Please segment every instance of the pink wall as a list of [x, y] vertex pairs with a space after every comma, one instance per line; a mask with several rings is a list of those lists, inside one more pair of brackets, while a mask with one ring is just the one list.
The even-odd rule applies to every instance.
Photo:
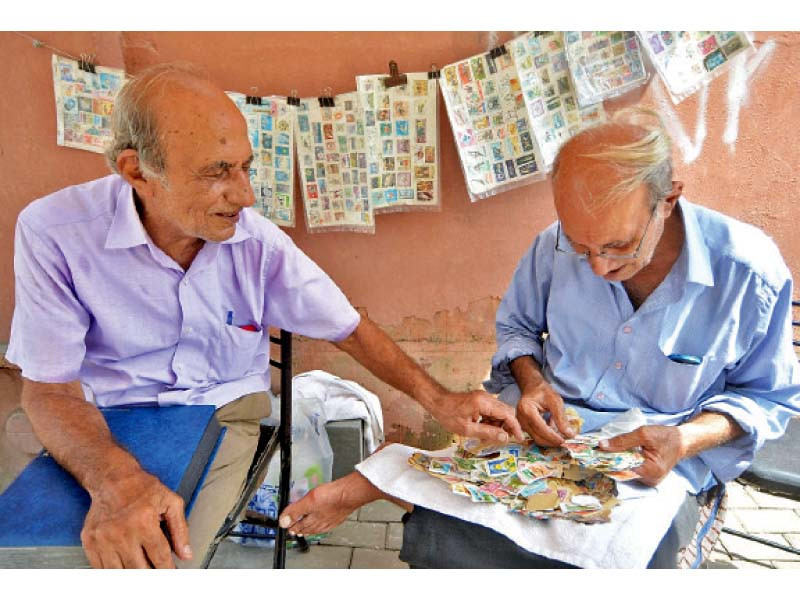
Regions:
[[[443, 105], [440, 109], [442, 212], [379, 215], [375, 235], [344, 233], [307, 234], [298, 199], [298, 227], [287, 230], [294, 240], [336, 280], [354, 304], [363, 309], [436, 376], [455, 389], [475, 388], [484, 376], [494, 347], [492, 315], [519, 258], [537, 233], [555, 218], [548, 183], [541, 182], [472, 204], [468, 198]], [[691, 199], [762, 227], [776, 240], [794, 274], [800, 274], [800, 249], [794, 205], [800, 191], [797, 173], [800, 162], [796, 133], [800, 124], [800, 90], [795, 72], [800, 68], [800, 33], [756, 32], [756, 55], [748, 62], [752, 73], [738, 86], [736, 78], [726, 74], [711, 83], [704, 112], [697, 93], [676, 107], [667, 100], [676, 146], [677, 176], [686, 182], [685, 193]], [[287, 94], [295, 88], [301, 96], [316, 96], [327, 86], [336, 94], [355, 89], [355, 75], [385, 72], [391, 58], [405, 71], [427, 71], [432, 62], [441, 65], [487, 50], [489, 32], [239, 33], [104, 33], [37, 32], [30, 34], [73, 55], [96, 52], [98, 65], [126, 68], [131, 74], [156, 61], [187, 60], [203, 65], [223, 88], [247, 93], [256, 85], [260, 95]], [[10, 83], [0, 118], [0, 205], [0, 299], [0, 343], [7, 340], [13, 308], [13, 228], [18, 212], [33, 199], [64, 186], [107, 174], [101, 155], [57, 146], [49, 49], [34, 49], [29, 41], [11, 33], [0, 33], [0, 70]], [[381, 395], [390, 438], [433, 446], [445, 436], [408, 397], [389, 389], [327, 344], [300, 339], [295, 355], [297, 369], [322, 368], [363, 383]], [[613, 104], [639, 102], [657, 106], [664, 87], [657, 80]], [[514, 35], [500, 32], [497, 39], [502, 44]]]

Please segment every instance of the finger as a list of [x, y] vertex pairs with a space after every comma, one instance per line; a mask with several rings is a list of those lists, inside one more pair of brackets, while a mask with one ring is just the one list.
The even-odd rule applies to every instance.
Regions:
[[130, 569], [149, 569], [151, 566], [146, 557], [143, 549], [139, 544], [138, 546], [127, 548], [120, 556], [122, 562], [123, 568]]
[[468, 422], [465, 427], [465, 435], [468, 437], [476, 437], [482, 440], [489, 441], [496, 441], [502, 443], [506, 443], [509, 439], [509, 435], [503, 428], [487, 424], [483, 422], [479, 423], [472, 422]]
[[174, 501], [170, 502], [167, 506], [164, 516], [172, 543], [172, 548], [177, 556], [183, 560], [190, 560], [193, 555], [189, 540], [189, 531], [187, 522], [184, 513], [183, 501], [177, 496]]
[[566, 437], [570, 438], [575, 436], [575, 432], [569, 424], [566, 414], [563, 400], [558, 396], [554, 394], [547, 396], [546, 403], [551, 415], [551, 420], [554, 420], [557, 427]]
[[104, 568], [100, 557], [98, 553], [85, 547], [84, 546], [84, 551], [91, 568], [96, 569]]
[[531, 436], [537, 444], [547, 446], [559, 446], [563, 445], [564, 441], [563, 437], [551, 429], [537, 410], [533, 409], [525, 412], [526, 430]]
[[604, 451], [617, 452], [641, 446], [640, 428], [634, 431], [616, 436], [605, 440], [601, 440], [598, 444], [598, 448]]
[[109, 550], [99, 552], [101, 568], [106, 569], [123, 569], [123, 562], [120, 556], [113, 549], [107, 549]]
[[523, 430], [511, 407], [490, 396], [481, 398], [480, 405], [481, 416], [497, 421], [501, 421], [503, 425], [502, 427], [508, 431], [520, 442], [524, 436]]
[[174, 569], [175, 565], [167, 538], [163, 535], [159, 529], [157, 533], [148, 537], [143, 543], [143, 549], [147, 559], [154, 568], [161, 569]]

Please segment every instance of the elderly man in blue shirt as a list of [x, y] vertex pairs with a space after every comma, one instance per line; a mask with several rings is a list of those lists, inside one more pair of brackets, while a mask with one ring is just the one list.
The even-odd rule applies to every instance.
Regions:
[[[677, 551], [685, 545], [697, 524], [697, 496], [745, 471], [764, 441], [779, 437], [800, 405], [800, 371], [791, 343], [792, 277], [774, 243], [758, 229], [687, 201], [682, 195], [683, 183], [672, 180], [671, 144], [656, 113], [642, 109], [626, 109], [606, 123], [580, 133], [563, 145], [553, 166], [552, 185], [558, 221], [540, 233], [519, 264], [496, 317], [498, 347], [485, 388], [516, 407], [518, 421], [539, 445], [558, 446], [574, 435], [565, 416], [565, 405], [612, 415], [638, 407], [648, 424], [604, 442], [604, 448], [613, 451], [639, 447], [647, 460], [637, 471], [643, 483], [654, 487], [673, 470], [685, 480], [688, 497], [649, 565], [674, 567]], [[566, 566], [515, 547], [497, 551], [499, 534], [416, 506], [407, 520], [402, 558], [415, 566]], [[381, 495], [353, 474], [350, 484], [370, 500]], [[465, 545], [492, 545], [492, 553], [477, 549], [473, 564], [463, 560]], [[311, 523], [327, 512], [322, 501], [315, 510], [310, 501], [304, 508]], [[309, 532], [302, 520], [295, 526], [301, 532]]]

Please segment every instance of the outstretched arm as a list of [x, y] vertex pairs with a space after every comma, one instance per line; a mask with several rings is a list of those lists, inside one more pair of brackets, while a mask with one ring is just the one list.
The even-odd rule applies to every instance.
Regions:
[[177, 555], [183, 559], [192, 558], [183, 501], [156, 478], [143, 470], [133, 456], [116, 444], [99, 410], [84, 399], [82, 388], [78, 381], [67, 383], [42, 383], [24, 379], [22, 395], [22, 405], [31, 422], [36, 435], [56, 461], [72, 474], [91, 496], [91, 505], [80, 537], [91, 566], [97, 568], [121, 568], [174, 567], [169, 544], [161, 529], [161, 521], [165, 520]]
[[521, 440], [523, 433], [512, 409], [484, 391], [475, 391], [459, 393], [450, 392], [433, 379], [417, 364], [384, 332], [365, 316], [352, 334], [335, 345], [349, 354], [383, 381], [414, 398], [436, 418], [449, 431], [463, 435], [506, 442], [511, 434]]

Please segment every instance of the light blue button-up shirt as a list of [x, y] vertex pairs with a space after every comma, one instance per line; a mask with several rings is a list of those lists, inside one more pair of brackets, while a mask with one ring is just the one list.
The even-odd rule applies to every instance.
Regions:
[[[666, 278], [636, 311], [620, 282], [609, 282], [595, 275], [585, 259], [555, 251], [556, 224], [541, 233], [518, 265], [509, 288], [498, 309], [496, 321], [498, 351], [493, 357], [491, 379], [484, 384], [494, 394], [515, 382], [507, 363], [528, 354], [543, 366], [544, 377], [567, 402], [595, 410], [616, 412], [638, 407], [652, 424], [677, 425], [704, 411], [730, 415], [745, 432], [741, 438], [682, 461], [675, 467], [696, 493], [713, 485], [713, 477], [726, 482], [745, 470], [764, 441], [781, 436], [790, 417], [800, 412], [800, 370], [792, 345], [791, 312], [792, 282], [790, 273], [774, 243], [758, 229], [682, 199], [679, 204], [685, 230], [684, 248]], [[692, 355], [703, 359], [700, 365], [682, 364], [668, 358], [672, 354]]]
[[268, 325], [283, 328], [306, 336], [338, 341], [350, 335], [361, 318], [331, 279], [276, 226], [250, 209], [242, 211], [233, 237], [221, 243], [206, 242], [187, 271], [152, 243], [138, 216], [130, 185], [114, 175], [65, 189], [30, 204], [18, 217], [15, 239], [15, 309], [7, 358], [21, 367], [23, 376], [32, 380], [53, 383], [81, 380], [88, 397], [102, 407], [139, 403], [223, 405], [243, 395], [266, 389], [269, 354]]

